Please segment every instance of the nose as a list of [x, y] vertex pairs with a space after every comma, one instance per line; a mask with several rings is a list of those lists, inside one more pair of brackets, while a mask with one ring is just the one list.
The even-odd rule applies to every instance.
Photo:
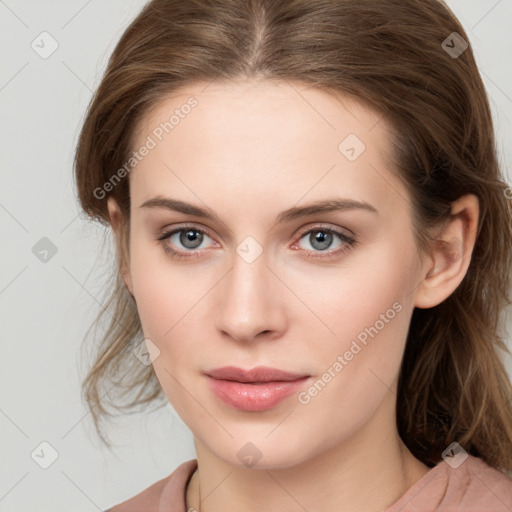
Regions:
[[217, 287], [215, 301], [218, 306], [216, 317], [216, 327], [222, 334], [242, 343], [250, 342], [263, 339], [275, 339], [283, 335], [287, 326], [287, 320], [285, 310], [285, 292], [283, 284], [276, 276], [263, 252], [256, 260], [249, 263], [240, 257], [238, 253], [234, 254], [232, 267], [222, 281], [221, 286]]

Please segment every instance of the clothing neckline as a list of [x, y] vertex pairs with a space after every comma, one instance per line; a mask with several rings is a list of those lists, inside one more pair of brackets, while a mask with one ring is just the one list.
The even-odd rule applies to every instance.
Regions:
[[[396, 507], [400, 507], [406, 500], [409, 501], [436, 477], [441, 471], [446, 471], [447, 464], [442, 458], [436, 465], [432, 467], [417, 481], [405, 491], [403, 495], [385, 509], [384, 512], [394, 512]], [[197, 459], [192, 459], [182, 464], [189, 470], [184, 474], [183, 485], [183, 505], [186, 511], [186, 497], [189, 484], [194, 473], [197, 471], [198, 463]]]
[[430, 468], [428, 472], [424, 474], [421, 478], [405, 491], [403, 495], [385, 509], [384, 512], [393, 512], [402, 508], [401, 505], [405, 505], [405, 501], [410, 501], [442, 471], [446, 471], [446, 467], [449, 466], [442, 458], [436, 465]]

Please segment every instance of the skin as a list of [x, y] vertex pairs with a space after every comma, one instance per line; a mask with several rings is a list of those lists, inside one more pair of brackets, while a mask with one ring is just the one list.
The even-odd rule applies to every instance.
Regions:
[[[335, 97], [302, 84], [241, 81], [228, 83], [193, 84], [163, 99], [138, 125], [134, 147], [139, 148], [154, 129], [193, 95], [199, 103], [130, 173], [131, 208], [129, 253], [121, 270], [127, 287], [136, 301], [144, 333], [161, 351], [152, 366], [169, 401], [193, 433], [199, 467], [187, 490], [187, 505], [201, 511], [240, 510], [247, 511], [384, 511], [430, 470], [410, 453], [398, 435], [395, 417], [397, 381], [413, 307], [434, 307], [451, 294], [462, 280], [469, 265], [478, 219], [477, 197], [467, 195], [452, 204], [452, 216], [439, 237], [449, 243], [448, 251], [437, 245], [432, 256], [419, 254], [415, 243], [409, 194], [391, 171], [385, 157], [389, 144], [388, 126], [379, 114], [352, 100]], [[398, 301], [402, 308], [310, 402], [302, 405], [294, 395], [265, 412], [243, 412], [224, 404], [211, 392], [201, 371], [227, 365], [249, 368], [265, 365], [312, 376], [306, 390], [327, 371], [365, 328], [371, 326]], [[276, 215], [289, 208], [336, 196], [370, 203], [378, 213], [362, 210], [326, 212], [275, 224]], [[171, 197], [214, 211], [223, 223], [169, 210], [140, 207], [144, 202], [157, 196]], [[198, 249], [187, 249], [176, 235], [159, 242], [158, 236], [186, 222], [206, 232]], [[333, 234], [331, 245], [322, 251], [309, 231], [321, 225], [358, 238], [353, 248]], [[367, 147], [352, 163], [337, 148], [348, 134], [355, 134]], [[261, 246], [262, 254], [250, 264], [236, 253], [237, 246], [249, 235]], [[236, 454], [249, 441], [257, 447], [262, 457], [254, 467], [246, 467]], [[114, 198], [107, 199], [113, 229], [119, 234], [122, 217]], [[165, 242], [176, 250], [194, 252], [200, 256], [176, 259], [162, 249]], [[346, 248], [330, 259], [320, 257]], [[203, 501], [199, 506], [199, 481]]]

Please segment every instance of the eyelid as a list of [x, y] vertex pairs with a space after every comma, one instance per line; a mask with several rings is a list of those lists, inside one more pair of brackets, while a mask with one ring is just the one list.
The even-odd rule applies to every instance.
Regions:
[[177, 232], [183, 231], [187, 229], [191, 229], [205, 234], [209, 236], [212, 240], [216, 241], [214, 236], [211, 231], [207, 227], [200, 224], [189, 222], [191, 223], [186, 223], [180, 224], [175, 227], [163, 228], [160, 231], [160, 239], [169, 237]]
[[342, 235], [348, 238], [356, 238], [356, 235], [348, 229], [330, 225], [321, 222], [312, 226], [308, 226], [299, 229], [296, 236], [300, 238], [305, 234], [311, 231], [319, 230], [323, 229], [329, 231]]

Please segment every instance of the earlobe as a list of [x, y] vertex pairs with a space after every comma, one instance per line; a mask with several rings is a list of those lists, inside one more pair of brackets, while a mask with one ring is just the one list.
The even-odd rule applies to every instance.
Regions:
[[129, 264], [129, 250], [125, 243], [124, 230], [125, 228], [121, 210], [118, 204], [114, 198], [111, 195], [107, 200], [107, 206], [110, 222], [115, 239], [118, 257], [119, 272], [131, 296], [134, 296]]
[[423, 266], [424, 278], [416, 289], [415, 298], [415, 306], [421, 308], [430, 308], [439, 304], [452, 294], [462, 281], [467, 272], [471, 259], [471, 255], [476, 241], [479, 213], [479, 206], [477, 196], [470, 194], [462, 197], [452, 203], [452, 212], [434, 246], [432, 256], [426, 270]]

